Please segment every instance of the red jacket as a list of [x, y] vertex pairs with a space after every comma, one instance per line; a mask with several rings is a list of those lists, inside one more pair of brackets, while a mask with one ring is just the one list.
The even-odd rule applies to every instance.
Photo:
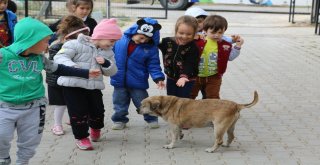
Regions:
[[[224, 40], [220, 40], [222, 41], [218, 41], [218, 52], [217, 67], [218, 73], [222, 78], [222, 76], [225, 72], [226, 71], [229, 58], [232, 48], [232, 44]], [[202, 39], [197, 39], [195, 41], [199, 49], [199, 53], [201, 57], [202, 54], [202, 50], [203, 52], [206, 42], [206, 40]]]

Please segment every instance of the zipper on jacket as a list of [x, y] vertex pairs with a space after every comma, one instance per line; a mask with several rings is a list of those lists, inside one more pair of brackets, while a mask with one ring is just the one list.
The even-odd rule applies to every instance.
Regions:
[[173, 64], [173, 71], [174, 71], [173, 76], [175, 79], [176, 75], [175, 66], [176, 66], [175, 64], [175, 60], [179, 50], [180, 46], [181, 45], [178, 45], [177, 50], [174, 56], [172, 66]]
[[[128, 53], [126, 53], [125, 69], [124, 72], [124, 82], [123, 80], [125, 89], [126, 87], [126, 83], [127, 79], [125, 78], [127, 78], [126, 73], [127, 75], [127, 71], [128, 65], [127, 67], [128, 63], [128, 57], [129, 59]], [[125, 51], [128, 52], [128, 48], [130, 40], [127, 45], [127, 50]]]

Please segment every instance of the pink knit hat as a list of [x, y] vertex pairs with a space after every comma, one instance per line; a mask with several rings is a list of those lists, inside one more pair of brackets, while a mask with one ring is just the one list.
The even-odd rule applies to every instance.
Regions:
[[91, 39], [95, 40], [100, 39], [113, 39], [117, 40], [121, 38], [122, 34], [122, 32], [120, 28], [117, 24], [117, 23], [116, 19], [112, 18], [110, 19], [104, 19], [94, 28], [93, 33]]

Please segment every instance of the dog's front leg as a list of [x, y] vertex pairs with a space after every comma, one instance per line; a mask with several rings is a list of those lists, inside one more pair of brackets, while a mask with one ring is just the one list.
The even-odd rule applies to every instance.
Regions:
[[167, 145], [164, 145], [163, 148], [170, 149], [174, 148], [174, 145], [177, 139], [179, 138], [180, 134], [180, 130], [179, 126], [175, 125], [171, 125], [170, 128], [171, 139], [171, 143]]

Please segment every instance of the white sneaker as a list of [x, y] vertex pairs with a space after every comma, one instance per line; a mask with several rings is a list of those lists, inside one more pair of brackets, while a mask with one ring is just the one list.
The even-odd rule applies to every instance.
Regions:
[[160, 127], [157, 121], [153, 122], [148, 123], [149, 128], [152, 129], [156, 129]]
[[112, 127], [113, 130], [122, 130], [126, 127], [126, 123], [119, 122], [115, 122]]

